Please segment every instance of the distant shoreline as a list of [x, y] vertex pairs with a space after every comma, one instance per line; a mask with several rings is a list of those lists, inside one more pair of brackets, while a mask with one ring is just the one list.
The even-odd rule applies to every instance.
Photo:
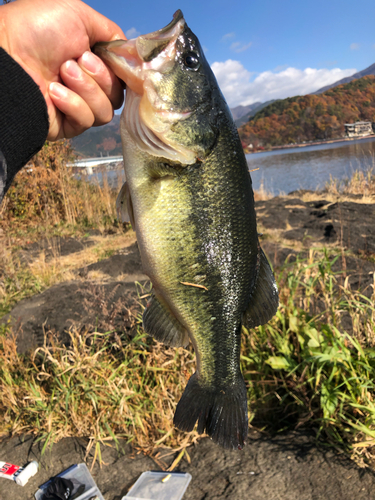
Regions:
[[296, 144], [292, 144], [280, 146], [274, 146], [269, 150], [256, 151], [252, 152], [251, 150], [245, 150], [245, 154], [255, 154], [268, 152], [278, 150], [300, 148], [311, 146], [317, 146], [321, 145], [328, 144], [343, 142], [347, 142], [355, 140], [359, 140], [371, 138], [375, 138], [375, 134], [365, 135], [367, 136], [355, 137], [350, 137], [342, 138], [327, 140], [318, 141], [303, 143]]

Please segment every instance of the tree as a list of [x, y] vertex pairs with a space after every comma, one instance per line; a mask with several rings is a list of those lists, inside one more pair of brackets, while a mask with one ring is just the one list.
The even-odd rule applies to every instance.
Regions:
[[331, 89], [321, 95], [309, 95], [279, 100], [264, 108], [239, 129], [240, 138], [247, 144], [250, 142], [254, 144], [258, 142], [265, 146], [277, 146], [291, 143], [342, 137], [345, 133], [345, 123], [351, 123], [357, 121], [374, 121], [375, 115], [375, 77], [371, 75]]

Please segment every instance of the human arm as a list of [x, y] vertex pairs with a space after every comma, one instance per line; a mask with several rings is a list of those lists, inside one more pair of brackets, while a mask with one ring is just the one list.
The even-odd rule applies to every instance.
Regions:
[[[33, 150], [17, 155], [23, 157], [23, 164], [40, 149], [45, 139], [54, 140], [77, 135], [93, 125], [100, 125], [109, 122], [113, 115], [113, 110], [121, 106], [123, 98], [123, 90], [120, 82], [101, 60], [89, 51], [97, 41], [107, 41], [119, 38], [126, 38], [118, 26], [79, 0], [18, 0], [0, 7], [0, 45], [4, 50], [0, 64], [0, 148], [8, 165], [8, 177], [5, 184], [9, 185], [11, 177], [21, 168], [20, 159], [13, 160], [14, 154], [20, 153], [19, 149], [24, 145]], [[22, 109], [29, 110], [34, 109], [33, 118], [28, 120], [23, 116], [15, 117], [14, 108]], [[18, 123], [18, 135], [23, 135], [22, 144], [17, 144], [17, 130], [9, 130], [10, 114]], [[36, 123], [43, 137], [35, 139]], [[10, 89], [14, 105], [10, 105]], [[15, 68], [9, 55], [18, 64]], [[43, 100], [38, 99], [38, 91], [42, 94]], [[6, 107], [8, 114], [2, 113]]]

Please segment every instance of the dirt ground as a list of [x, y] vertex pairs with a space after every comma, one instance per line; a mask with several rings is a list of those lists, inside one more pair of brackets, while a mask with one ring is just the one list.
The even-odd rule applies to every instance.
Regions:
[[[250, 436], [247, 444], [242, 451], [227, 451], [219, 447], [206, 438], [201, 440], [198, 445], [189, 448], [191, 463], [183, 459], [178, 470], [192, 474], [192, 480], [184, 496], [184, 500], [265, 500], [368, 500], [375, 497], [375, 475], [370, 469], [360, 469], [349, 459], [330, 450], [316, 447], [313, 438], [307, 434], [294, 432], [270, 438], [254, 431]], [[51, 477], [61, 472], [73, 464], [84, 462], [86, 441], [82, 439], [67, 438], [60, 441], [41, 458], [40, 453], [41, 445], [33, 445], [32, 438], [13, 438], [2, 442], [0, 449], [0, 459], [18, 464], [30, 460], [38, 460], [41, 465], [40, 471], [23, 488], [5, 479], [0, 479], [0, 500], [31, 500], [38, 487]], [[95, 464], [92, 474], [105, 500], [121, 500], [143, 471], [161, 470], [150, 457], [139, 454], [126, 444], [119, 453], [114, 447], [105, 447], [102, 460], [107, 464], [100, 468]], [[169, 456], [165, 461], [170, 464], [175, 456]]]
[[[324, 447], [318, 449], [312, 436], [308, 434], [292, 432], [274, 437], [252, 432], [244, 450], [240, 452], [225, 451], [205, 438], [189, 451], [191, 463], [182, 460], [180, 470], [189, 472], [193, 478], [183, 500], [233, 499], [244, 500], [270, 499], [289, 500], [337, 499], [344, 500], [375, 498], [375, 474], [368, 469], [360, 469], [346, 457]], [[73, 323], [82, 328], [99, 327], [118, 329], [126, 329], [130, 309], [136, 306], [138, 294], [142, 286], [148, 287], [147, 277], [143, 273], [135, 237], [128, 238], [126, 247], [108, 258], [75, 271], [76, 280], [57, 284], [40, 294], [20, 302], [2, 321], [10, 319], [18, 335], [18, 348], [21, 353], [44, 342], [43, 328], [55, 330], [63, 342], [69, 342], [68, 330]], [[275, 198], [257, 203], [259, 230], [263, 232], [262, 245], [274, 266], [278, 268], [288, 256], [291, 260], [299, 253], [306, 255], [311, 247], [327, 245], [337, 248], [342, 252], [336, 266], [341, 269], [345, 267], [351, 286], [370, 296], [373, 290], [375, 266], [375, 204], [358, 203], [354, 200], [333, 203], [327, 200], [304, 201], [297, 192], [294, 196]], [[0, 458], [20, 465], [37, 458], [41, 464], [41, 471], [24, 488], [0, 478], [0, 500], [24, 500], [32, 498], [39, 484], [75, 463], [83, 462], [87, 442], [79, 439], [63, 439], [41, 458], [39, 444], [33, 444], [31, 437], [18, 437], [0, 441]], [[95, 464], [93, 475], [106, 500], [120, 500], [143, 471], [160, 469], [152, 459], [125, 446], [120, 454], [112, 447], [105, 447], [102, 470]], [[91, 244], [90, 239], [83, 242], [72, 238], [58, 242], [65, 256]], [[49, 254], [44, 242], [23, 249], [23, 258], [30, 261], [42, 247]], [[169, 465], [174, 457], [169, 455], [164, 461]]]

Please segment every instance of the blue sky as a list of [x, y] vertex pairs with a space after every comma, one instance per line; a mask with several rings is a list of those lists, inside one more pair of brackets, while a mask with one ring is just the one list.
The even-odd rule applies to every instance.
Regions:
[[375, 62], [375, 0], [363, 0], [256, 0], [193, 0], [176, 2], [171, 0], [141, 0], [134, 2], [127, 0], [88, 0], [88, 4], [117, 23], [123, 30], [131, 35], [154, 31], [168, 24], [175, 10], [181, 9], [189, 26], [199, 38], [230, 107], [238, 105], [307, 93], [368, 67]]

